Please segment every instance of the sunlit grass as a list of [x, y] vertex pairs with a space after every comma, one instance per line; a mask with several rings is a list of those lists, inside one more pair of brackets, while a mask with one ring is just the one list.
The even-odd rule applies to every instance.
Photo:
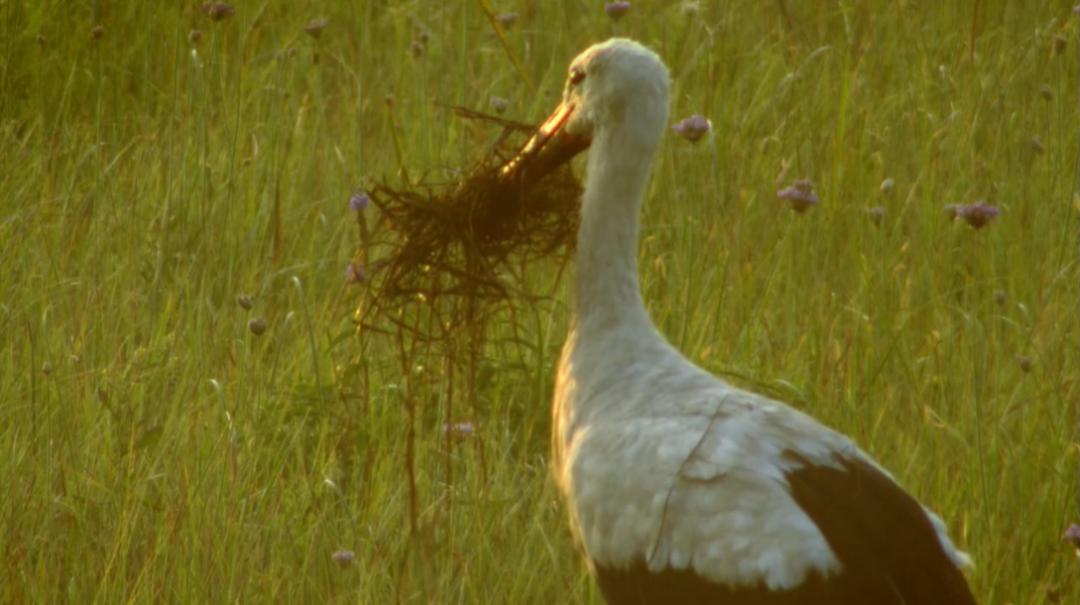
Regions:
[[[520, 312], [518, 333], [493, 324], [469, 401], [448, 392], [447, 365], [434, 357], [406, 376], [393, 346], [360, 348], [351, 319], [361, 291], [343, 280], [358, 234], [347, 200], [355, 189], [383, 177], [445, 178], [490, 142], [474, 127], [453, 119], [442, 104], [486, 108], [492, 95], [508, 99], [507, 118], [538, 121], [557, 99], [567, 61], [586, 44], [614, 34], [633, 36], [659, 50], [674, 74], [673, 119], [701, 112], [713, 122], [713, 135], [695, 145], [670, 135], [661, 153], [644, 214], [641, 264], [647, 304], [664, 333], [692, 358], [715, 371], [790, 401], [857, 439], [943, 517], [978, 564], [970, 580], [983, 603], [1077, 602], [1076, 560], [1059, 538], [1076, 516], [1077, 282], [1075, 223], [1077, 25], [1068, 2], [854, 3], [736, 2], [638, 3], [615, 24], [596, 2], [502, 2], [495, 9], [521, 13], [505, 40], [533, 86], [524, 82], [477, 2], [237, 3], [235, 16], [214, 24], [190, 4], [49, 2], [0, 2], [0, 250], [5, 276], [0, 285], [0, 602], [284, 602], [556, 603], [597, 601], [571, 540], [546, 469], [551, 370], [565, 327], [565, 309], [557, 302]], [[947, 219], [944, 207], [979, 199], [999, 205], [1002, 215], [980, 231]], [[776, 190], [799, 178], [812, 178], [822, 203], [795, 215], [776, 199]], [[417, 532], [411, 534], [405, 397], [415, 397]], [[476, 434], [450, 444], [442, 428], [450, 421], [473, 421]], [[318, 16], [329, 20], [319, 39], [302, 30]], [[330, 558], [340, 548], [357, 554], [344, 569]], [[537, 267], [537, 284], [549, 284], [556, 267]], [[864, 214], [872, 206], [886, 209], [879, 226]], [[247, 326], [254, 317], [269, 327], [258, 337]]]

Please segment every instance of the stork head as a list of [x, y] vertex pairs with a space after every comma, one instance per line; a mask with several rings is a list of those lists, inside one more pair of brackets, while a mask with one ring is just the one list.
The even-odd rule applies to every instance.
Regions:
[[504, 168], [505, 172], [524, 171], [534, 180], [589, 147], [595, 141], [606, 137], [622, 151], [652, 155], [661, 140], [667, 119], [670, 81], [668, 70], [656, 53], [636, 42], [625, 38], [614, 38], [589, 47], [572, 61], [568, 73], [561, 103], [514, 160]]

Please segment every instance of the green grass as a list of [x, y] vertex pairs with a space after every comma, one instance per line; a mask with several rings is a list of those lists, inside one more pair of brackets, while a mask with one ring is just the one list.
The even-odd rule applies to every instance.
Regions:
[[[674, 75], [673, 118], [701, 112], [713, 119], [715, 136], [697, 145], [667, 137], [645, 209], [641, 257], [646, 301], [665, 334], [694, 360], [743, 384], [761, 386], [851, 435], [943, 516], [977, 564], [970, 581], [984, 603], [1077, 602], [1077, 562], [1059, 536], [1077, 516], [1077, 265], [1073, 196], [1077, 150], [1077, 25], [1070, 2], [819, 2], [701, 2], [692, 16], [675, 3], [642, 2], [614, 25], [595, 2], [498, 2], [523, 16], [505, 40], [535, 89], [529, 88], [475, 2], [238, 3], [235, 18], [212, 24], [189, 3], [9, 1], [0, 4], [0, 446], [0, 602], [201, 602], [516, 603], [599, 602], [568, 533], [546, 466], [551, 369], [567, 322], [562, 304], [546, 304], [521, 320], [516, 341], [502, 323], [492, 326], [471, 391], [433, 354], [406, 375], [394, 346], [360, 346], [350, 318], [362, 294], [341, 277], [358, 239], [346, 203], [351, 190], [400, 170], [442, 179], [446, 168], [467, 165], [491, 135], [450, 117], [439, 102], [485, 109], [492, 94], [510, 99], [509, 117], [536, 122], [557, 98], [568, 59], [589, 43], [616, 34], [635, 36], [665, 57]], [[805, 176], [814, 179], [823, 203], [803, 216], [789, 212], [774, 198], [778, 183]], [[942, 206], [980, 198], [1002, 206], [1002, 217], [980, 232], [946, 219]], [[451, 402], [451, 420], [475, 422], [478, 434], [449, 450], [441, 431]], [[411, 533], [406, 437], [414, 427], [417, 532]], [[431, 34], [422, 56], [409, 56], [418, 22]], [[356, 564], [340, 570], [329, 557], [342, 547], [356, 551]], [[300, 30], [319, 15], [331, 23], [318, 41]], [[888, 208], [880, 228], [863, 215], [870, 205]], [[246, 329], [256, 315], [270, 324], [259, 338]], [[556, 267], [534, 267], [538, 283], [549, 284]], [[233, 302], [238, 293], [254, 297], [251, 312]], [[1032, 358], [1031, 372], [1021, 371], [1016, 356]], [[404, 401], [419, 406], [410, 424]]]

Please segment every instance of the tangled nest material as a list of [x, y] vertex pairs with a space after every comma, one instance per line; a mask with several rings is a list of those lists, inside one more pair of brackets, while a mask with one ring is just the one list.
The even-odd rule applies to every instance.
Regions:
[[[379, 211], [375, 224], [369, 229], [361, 213], [361, 243], [354, 265], [363, 268], [367, 292], [355, 316], [361, 326], [382, 331], [390, 324], [429, 339], [446, 339], [456, 326], [482, 318], [500, 303], [533, 298], [522, 286], [525, 268], [541, 258], [562, 257], [572, 248], [578, 225], [581, 185], [567, 163], [534, 182], [505, 177], [502, 169], [518, 155], [534, 127], [454, 107], [457, 114], [498, 124], [502, 129], [491, 149], [457, 180], [445, 184], [394, 187], [384, 181], [367, 190], [371, 203]], [[422, 322], [407, 311], [420, 304], [436, 313], [435, 321]]]

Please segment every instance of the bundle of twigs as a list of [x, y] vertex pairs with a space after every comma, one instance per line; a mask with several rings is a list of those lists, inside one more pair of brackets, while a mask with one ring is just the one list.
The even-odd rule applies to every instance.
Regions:
[[[459, 180], [443, 184], [395, 187], [383, 181], [367, 191], [379, 215], [371, 230], [361, 224], [362, 240], [357, 261], [364, 268], [368, 290], [357, 317], [363, 326], [379, 329], [389, 323], [426, 338], [442, 338], [463, 313], [474, 320], [499, 303], [530, 296], [519, 287], [524, 267], [539, 259], [563, 255], [572, 248], [578, 223], [580, 183], [566, 164], [537, 179], [508, 174], [504, 168], [516, 159], [534, 127], [456, 108], [457, 114], [498, 124], [502, 130], [495, 143]], [[441, 327], [416, 325], [403, 312], [411, 304], [422, 304], [429, 309], [439, 309]]]

